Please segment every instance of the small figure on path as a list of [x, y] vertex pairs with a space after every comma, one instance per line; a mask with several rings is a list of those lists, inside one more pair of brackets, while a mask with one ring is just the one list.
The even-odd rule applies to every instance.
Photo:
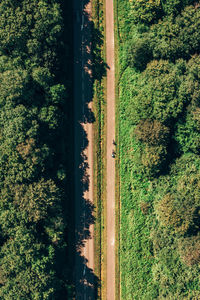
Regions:
[[113, 140], [113, 145], [117, 146], [115, 145], [117, 145], [114, 139]]
[[114, 150], [113, 149], [112, 152], [112, 153], [111, 155], [114, 159], [116, 154]]

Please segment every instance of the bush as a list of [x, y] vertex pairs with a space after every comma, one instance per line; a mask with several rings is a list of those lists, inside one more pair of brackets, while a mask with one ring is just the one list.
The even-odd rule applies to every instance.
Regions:
[[137, 0], [133, 0], [132, 3], [132, 7], [133, 19], [136, 25], [139, 21], [141, 23], [150, 24], [157, 20], [157, 19], [161, 17], [162, 13], [161, 2], [160, 0]]
[[146, 145], [142, 145], [140, 149], [140, 152], [139, 157], [136, 162], [136, 165], [138, 165], [138, 167], [136, 171], [137, 172], [141, 173], [150, 178], [158, 175], [160, 171], [161, 171], [166, 158], [167, 152], [165, 147], [161, 145], [157, 146]]
[[188, 232], [189, 229], [192, 224], [193, 226], [193, 217], [194, 209], [192, 208], [188, 210], [189, 206], [185, 212], [185, 207], [177, 206], [177, 202], [176, 201], [171, 194], [167, 193], [164, 197], [156, 206], [156, 210], [158, 217], [159, 222], [165, 227], [165, 226], [169, 227], [173, 230], [178, 234], [183, 235]]
[[148, 63], [152, 60], [153, 56], [152, 51], [152, 46], [150, 41], [149, 38], [144, 36], [143, 38], [138, 39], [133, 39], [131, 42], [127, 52], [127, 61], [129, 66], [136, 68], [136, 70], [142, 71], [145, 70], [147, 63]]
[[153, 145], [166, 144], [169, 136], [169, 128], [165, 126], [158, 121], [156, 120], [147, 119], [145, 120], [141, 120], [137, 126], [136, 127], [134, 132], [138, 140], [148, 144], [151, 145]]
[[134, 98], [133, 99], [132, 115], [133, 123], [134, 121], [137, 125], [140, 119], [155, 119], [162, 123], [169, 126], [176, 117], [183, 111], [184, 107], [188, 100], [183, 98], [181, 99], [178, 98], [178, 90], [181, 83], [184, 79], [184, 75], [182, 74], [182, 70], [180, 70], [179, 65], [182, 65], [182, 62], [178, 62], [177, 65], [172, 64], [167, 61], [160, 60], [162, 61], [153, 61], [149, 63], [145, 71], [140, 76], [138, 81], [136, 81], [134, 89], [132, 93]]
[[[157, 212], [158, 219], [163, 226], [168, 226], [177, 236], [182, 235], [196, 235], [199, 230], [200, 222], [199, 210], [200, 204], [200, 197], [199, 193], [200, 183], [200, 160], [198, 156], [190, 154], [191, 155], [184, 155], [179, 159], [178, 159], [171, 169], [170, 175], [163, 183], [160, 187], [160, 191], [162, 191], [162, 197], [155, 206], [156, 214]], [[161, 198], [161, 195], [157, 196]]]
[[189, 59], [194, 53], [199, 53], [200, 45], [200, 39], [197, 28], [199, 28], [200, 21], [200, 10], [193, 6], [189, 6], [184, 9], [175, 19], [171, 16], [166, 18], [161, 22], [153, 27], [149, 37], [152, 41], [154, 39], [153, 56], [156, 59], [168, 59], [174, 61], [179, 58]]
[[196, 0], [161, 0], [162, 10], [163, 8], [164, 14], [169, 15], [171, 14], [176, 15], [186, 6], [196, 2]]
[[191, 267], [192, 266], [200, 263], [200, 236], [198, 235], [196, 236], [189, 237], [182, 239], [181, 240], [180, 238], [178, 247], [181, 259], [186, 265]]
[[177, 143], [176, 152], [179, 154], [191, 152], [198, 154], [200, 153], [200, 141], [199, 137], [200, 133], [200, 116], [199, 118], [200, 113], [200, 109], [197, 108], [195, 111], [191, 111], [187, 113], [186, 118], [177, 122], [175, 128], [174, 139]]

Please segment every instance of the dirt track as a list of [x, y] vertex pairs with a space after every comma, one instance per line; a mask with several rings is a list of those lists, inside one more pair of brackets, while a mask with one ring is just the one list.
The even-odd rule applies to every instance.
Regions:
[[114, 148], [113, 141], [115, 138], [115, 80], [114, 57], [114, 15], [113, 0], [106, 0], [106, 61], [108, 66], [107, 77], [107, 300], [115, 300], [115, 161], [111, 154]]
[[[75, 232], [76, 237], [75, 246], [76, 255], [75, 262], [75, 289], [76, 287], [75, 299], [92, 300], [96, 300], [96, 294], [95, 292], [97, 279], [94, 274], [94, 243], [93, 236], [94, 232], [93, 205], [93, 134], [92, 93], [92, 85], [90, 64], [91, 56], [90, 50], [91, 48], [91, 0], [74, 0], [74, 93], [74, 131], [75, 153]], [[107, 290], [107, 300], [115, 300], [115, 160], [111, 155], [114, 148], [113, 141], [115, 138], [115, 82], [114, 59], [114, 28], [113, 5], [113, 0], [106, 0], [106, 52], [108, 69], [107, 74], [107, 280], [106, 284]]]
[[73, 4], [74, 26], [74, 136], [75, 158], [74, 169], [75, 191], [75, 268], [75, 272], [74, 276], [75, 286], [75, 300], [92, 300], [96, 299], [96, 278], [94, 274], [94, 244], [93, 189], [93, 127], [94, 117], [92, 111], [92, 87], [91, 68], [90, 64], [91, 58], [91, 30], [92, 26], [91, 17], [91, 0], [74, 0]]

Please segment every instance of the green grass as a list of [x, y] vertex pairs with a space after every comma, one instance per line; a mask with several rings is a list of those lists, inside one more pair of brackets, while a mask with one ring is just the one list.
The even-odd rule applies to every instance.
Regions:
[[143, 215], [143, 214], [140, 208], [140, 203], [149, 201], [146, 196], [146, 190], [149, 186], [149, 182], [143, 181], [142, 183], [140, 178], [134, 178], [133, 172], [134, 168], [132, 156], [133, 156], [136, 145], [134, 143], [130, 130], [132, 126], [129, 116], [129, 108], [131, 104], [131, 98], [127, 91], [127, 87], [130, 83], [131, 79], [130, 71], [127, 69], [124, 73], [121, 79], [120, 90], [120, 105], [119, 109], [120, 127], [119, 131], [120, 147], [120, 190], [121, 210], [120, 219], [121, 223], [120, 232], [120, 261], [121, 283], [121, 299], [147, 299], [147, 294], [150, 300], [155, 296], [155, 289], [151, 282], [152, 282], [151, 270], [153, 261], [151, 250], [152, 246], [149, 239], [151, 226], [154, 218], [150, 215]]
[[[190, 162], [184, 163], [184, 160], [181, 166], [170, 160], [172, 171], [166, 170], [160, 177], [148, 179], [145, 175], [138, 172], [135, 163], [139, 149], [138, 143], [134, 138], [134, 124], [132, 111], [134, 99], [134, 86], [140, 79], [141, 74], [128, 66], [126, 54], [126, 47], [130, 41], [130, 38], [137, 33], [132, 24], [129, 6], [129, 1], [118, 0], [115, 6], [117, 13], [117, 28], [119, 67], [118, 80], [119, 96], [117, 108], [119, 127], [119, 134], [118, 138], [119, 142], [120, 184], [120, 203], [119, 256], [120, 284], [120, 299], [132, 300], [153, 299], [200, 299], [199, 284], [200, 264], [197, 263], [192, 266], [186, 264], [182, 258], [184, 252], [179, 251], [181, 246], [184, 249], [185, 242], [191, 244], [192, 239], [198, 239], [199, 235], [185, 238], [176, 235], [171, 228], [163, 225], [157, 216], [156, 205], [167, 193], [170, 188], [175, 192], [180, 189], [176, 180], [177, 173], [183, 168], [183, 174], [179, 173], [180, 178], [186, 176], [186, 166]], [[194, 168], [195, 162], [193, 158], [192, 162]], [[190, 174], [187, 178], [192, 178]], [[192, 197], [191, 191], [189, 196]]]
[[119, 46], [118, 35], [119, 37], [118, 27], [117, 6], [118, 2], [115, 0], [114, 3], [114, 28], [115, 50], [115, 132], [116, 150], [117, 156], [116, 154], [115, 163], [115, 183], [116, 181], [115, 188], [115, 296], [116, 300], [120, 300], [120, 178], [119, 173], [120, 167], [120, 163], [119, 140], [119, 86]]
[[[94, 149], [94, 179], [95, 219], [96, 217], [95, 226], [95, 273], [99, 279], [100, 284], [98, 288], [98, 298], [101, 299], [104, 293], [105, 271], [106, 267], [105, 265], [106, 259], [105, 252], [106, 254], [105, 235], [105, 224], [106, 222], [105, 217], [106, 213], [105, 209], [106, 197], [106, 180], [105, 176], [106, 172], [106, 121], [106, 114], [105, 91], [106, 89], [105, 84], [106, 82], [104, 77], [96, 80], [95, 79], [93, 88], [94, 92], [93, 105], [93, 109], [95, 117], [94, 130], [94, 143], [93, 141]], [[104, 0], [99, 1], [95, 0], [92, 3], [93, 18], [94, 26], [96, 32], [94, 30], [94, 38], [97, 31], [101, 38], [101, 44], [97, 44], [94, 50], [98, 61], [98, 58], [103, 61], [105, 61], [105, 24], [103, 16], [104, 16]]]

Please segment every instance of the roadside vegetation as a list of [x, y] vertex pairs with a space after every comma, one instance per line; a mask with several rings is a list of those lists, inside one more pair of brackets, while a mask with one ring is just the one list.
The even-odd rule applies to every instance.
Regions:
[[104, 18], [105, 2], [104, 0], [93, 0], [92, 4], [93, 28], [92, 39], [93, 79], [93, 109], [95, 118], [94, 127], [94, 179], [95, 219], [95, 273], [99, 279], [98, 292], [98, 298], [102, 298], [105, 297], [106, 289], [105, 285], [106, 263], [106, 210], [106, 157], [106, 107], [105, 98], [106, 80], [105, 73], [106, 75], [105, 52], [105, 22]]
[[118, 0], [117, 4], [119, 52], [119, 128], [120, 150], [120, 193], [121, 197], [120, 260], [121, 284], [121, 299], [200, 299], [199, 277], [200, 273], [200, 196], [199, 192], [200, 182], [200, 37], [200, 2], [190, 0], [174, 1]]
[[67, 229], [67, 205], [69, 193], [66, 189], [70, 182], [70, 176], [67, 168], [69, 151], [66, 133], [68, 129], [67, 109], [70, 95], [60, 57], [66, 58], [66, 49], [61, 41], [63, 33], [63, 13], [59, 1], [53, 0], [2, 0], [0, 6], [0, 163], [0, 298], [5, 300], [24, 299], [67, 299], [69, 296], [66, 235]]

